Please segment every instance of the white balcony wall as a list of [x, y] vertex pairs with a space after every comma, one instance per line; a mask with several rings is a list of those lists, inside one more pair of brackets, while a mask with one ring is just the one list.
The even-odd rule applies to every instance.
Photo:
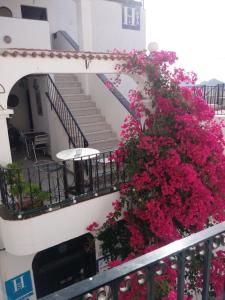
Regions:
[[[27, 0], [0, 0], [0, 6], [4, 6], [9, 8], [12, 12], [14, 18], [21, 18], [21, 5], [33, 6], [45, 8], [47, 9], [47, 16], [50, 30], [50, 34], [54, 33], [59, 30], [64, 30], [68, 32], [73, 38], [78, 39], [78, 31], [77, 12], [77, 8], [76, 1], [70, 0], [63, 1], [61, 0], [37, 0], [33, 1]], [[34, 35], [31, 39], [37, 39]], [[36, 21], [40, 23], [43, 21]], [[1, 26], [0, 31], [1, 33]]]
[[66, 241], [80, 236], [87, 233], [86, 227], [95, 221], [101, 225], [105, 221], [105, 217], [112, 209], [112, 202], [119, 198], [119, 192], [114, 193], [99, 197], [73, 205], [51, 212], [39, 216], [24, 220], [10, 221], [5, 220], [0, 217], [0, 232], [6, 251], [14, 255], [20, 256], [34, 254], [42, 250]]
[[[3, 17], [0, 17], [0, 48], [23, 48], [50, 49], [51, 47], [49, 30], [49, 26], [48, 22], [44, 21], [29, 20]], [[4, 40], [4, 36], [8, 36], [12, 39], [10, 43], [6, 43]]]

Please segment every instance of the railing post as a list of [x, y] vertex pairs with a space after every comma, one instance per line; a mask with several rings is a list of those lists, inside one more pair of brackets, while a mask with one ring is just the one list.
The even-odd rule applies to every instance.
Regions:
[[66, 166], [66, 161], [63, 161], [63, 177], [64, 191], [65, 199], [69, 198], [68, 197], [68, 185], [67, 176], [66, 171], [67, 173]]
[[210, 270], [212, 255], [212, 249], [213, 249], [212, 245], [213, 243], [212, 238], [205, 242], [205, 247], [206, 249], [204, 259], [203, 279], [203, 287], [202, 296], [202, 300], [208, 300], [209, 298], [209, 289], [210, 283], [209, 285], [210, 275]]
[[119, 290], [119, 280], [114, 280], [111, 285], [112, 295], [112, 299], [114, 300], [118, 300], [119, 298], [119, 294], [118, 296]]
[[155, 285], [154, 281], [155, 275], [155, 265], [152, 265], [148, 267], [147, 276], [147, 300], [154, 300], [155, 298]]
[[185, 267], [185, 251], [182, 251], [178, 256], [178, 260], [177, 279], [177, 299], [179, 300], [183, 300], [184, 298], [184, 291]]

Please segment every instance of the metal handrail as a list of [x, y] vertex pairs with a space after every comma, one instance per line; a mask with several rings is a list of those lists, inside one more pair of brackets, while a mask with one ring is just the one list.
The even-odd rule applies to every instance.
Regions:
[[[67, 134], [69, 139], [69, 143], [70, 143], [75, 147], [88, 147], [88, 142], [85, 136], [73, 115], [67, 105], [62, 96], [51, 77], [47, 74], [48, 84], [48, 91], [46, 95], [51, 105], [54, 109], [63, 127]], [[55, 102], [58, 100], [60, 101], [60, 109], [61, 110], [57, 109], [57, 106]], [[67, 116], [66, 120], [63, 120], [63, 114], [66, 114]]]
[[[131, 115], [135, 116], [134, 111], [130, 109], [130, 103], [123, 95], [115, 86], [116, 85], [111, 84], [112, 86], [109, 90], [113, 95], [125, 108]], [[62, 34], [62, 35], [67, 41], [70, 45], [75, 51], [79, 51], [79, 47], [78, 43], [74, 41], [74, 39], [65, 31], [61, 30], [54, 34], [54, 35], [56, 38], [58, 33]], [[104, 85], [108, 82], [108, 78], [103, 74], [96, 74], [97, 77], [102, 81]]]
[[[127, 262], [112, 269], [99, 274], [91, 278], [86, 279], [42, 298], [40, 300], [52, 300], [56, 299], [59, 300], [74, 299], [83, 295], [87, 295], [92, 296], [91, 292], [107, 285], [111, 287], [112, 293], [115, 297], [116, 300], [118, 296], [120, 282], [129, 275], [140, 270], [148, 270], [148, 276], [146, 276], [146, 280], [151, 288], [154, 283], [154, 274], [157, 263], [166, 258], [170, 257], [172, 258], [177, 257], [178, 271], [179, 271], [177, 277], [178, 299], [183, 299], [184, 294], [184, 278], [185, 256], [187, 256], [187, 252], [190, 248], [198, 245], [204, 243], [205, 250], [204, 255], [204, 260], [203, 295], [203, 299], [208, 299], [209, 287], [209, 281], [210, 263], [212, 255], [214, 238], [219, 238], [223, 245], [225, 238], [225, 222], [223, 222], [179, 240], [171, 243], [158, 249]], [[154, 299], [154, 293], [150, 293], [146, 298], [151, 300]]]

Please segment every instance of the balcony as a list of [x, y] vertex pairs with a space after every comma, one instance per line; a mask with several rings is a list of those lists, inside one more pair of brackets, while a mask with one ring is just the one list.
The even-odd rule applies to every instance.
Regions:
[[95, 220], [101, 224], [105, 221], [105, 217], [110, 211], [112, 207], [112, 202], [119, 198], [118, 187], [119, 183], [125, 181], [125, 175], [124, 170], [120, 168], [118, 164], [108, 159], [111, 153], [107, 152], [79, 162], [73, 161], [50, 162], [35, 164], [32, 167], [20, 168], [12, 166], [0, 169], [0, 180], [2, 204], [0, 207], [0, 217], [1, 235], [4, 247], [10, 253], [16, 255], [27, 255], [38, 252], [49, 247], [80, 236], [87, 233], [86, 227], [93, 221], [93, 216], [95, 216]]
[[71, 160], [57, 162], [53, 161], [43, 161], [40, 163], [35, 163], [29, 167], [20, 168], [15, 164], [11, 164], [6, 168], [0, 168], [0, 180], [2, 204], [1, 213], [2, 217], [6, 219], [25, 219], [45, 213], [74, 204], [75, 204], [117, 191], [120, 183], [126, 180], [125, 172], [120, 168], [118, 164], [109, 159], [111, 152], [105, 152], [90, 158], [83, 157], [79, 162]]
[[[211, 286], [211, 276], [213, 271], [215, 277], [215, 269], [212, 268], [215, 257], [215, 251], [222, 249], [225, 245], [225, 221], [182, 239], [171, 243], [158, 249], [135, 258], [116, 267], [72, 285], [57, 292], [41, 298], [41, 300], [49, 300], [86, 299], [90, 300], [95, 299], [112, 299], [116, 300], [129, 299], [144, 299], [148, 300], [163, 299], [157, 295], [157, 288], [165, 279], [164, 275], [171, 270], [175, 276], [175, 285], [172, 290], [171, 297], [162, 298], [165, 299], [179, 299], [177, 300], [187, 299], [187, 295], [191, 291], [187, 288], [193, 289], [189, 283], [187, 277], [187, 273], [191, 270], [191, 265], [201, 269], [199, 274], [201, 274], [197, 293], [194, 293], [189, 299], [201, 299], [205, 300], [210, 299], [225, 299], [225, 285], [220, 295], [216, 295]], [[220, 273], [220, 280], [224, 279], [224, 273]]]
[[0, 33], [3, 38], [0, 42], [0, 48], [18, 48], [41, 49], [51, 49], [50, 39], [49, 24], [47, 21], [42, 21], [23, 19], [3, 17], [0, 17]]

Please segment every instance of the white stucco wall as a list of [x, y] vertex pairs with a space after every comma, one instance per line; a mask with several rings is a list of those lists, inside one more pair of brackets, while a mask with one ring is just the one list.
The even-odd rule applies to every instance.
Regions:
[[[51, 34], [59, 30], [66, 30], [74, 38], [78, 38], [77, 10], [76, 1], [70, 0], [63, 1], [61, 0], [37, 0], [33, 1], [27, 0], [0, 0], [0, 6], [5, 6], [12, 10], [13, 18], [21, 18], [21, 5], [25, 5], [32, 6], [42, 7], [47, 9], [47, 16], [49, 24]], [[1, 33], [1, 26], [0, 31]], [[39, 22], [42, 23], [42, 21]]]
[[120, 138], [120, 136], [121, 126], [124, 120], [125, 116], [127, 116], [129, 113], [126, 109], [112, 94], [104, 85], [99, 78], [95, 75], [89, 75], [90, 81], [90, 87], [92, 99], [96, 104], [97, 107], [105, 118], [107, 123], [110, 124], [114, 132], [116, 133], [118, 138]]
[[[134, 49], [141, 50], [146, 48], [145, 11], [142, 6], [140, 9], [141, 16], [140, 17], [141, 22], [140, 30], [122, 29], [122, 4], [117, 2], [97, 0], [78, 0], [78, 9], [80, 9], [79, 24], [80, 48], [85, 51], [111, 51], [114, 49], [124, 50], [129, 51]], [[96, 104], [100, 107], [100, 102], [103, 98], [107, 93], [95, 86], [96, 81], [91, 82], [90, 76], [87, 84], [88, 90], [94, 100], [97, 100]], [[136, 89], [136, 84], [132, 79], [125, 76], [121, 76], [122, 81], [118, 89], [124, 96], [124, 97], [128, 99], [128, 93], [130, 89]], [[113, 77], [108, 74], [104, 74], [109, 78]], [[116, 131], [118, 134], [118, 127]], [[114, 127], [113, 123], [110, 124]], [[105, 118], [108, 118], [107, 114]], [[103, 113], [104, 109], [102, 109]]]
[[135, 49], [142, 50], [146, 48], [145, 25], [145, 12], [143, 8], [141, 8], [141, 26], [140, 30], [122, 29], [122, 5], [123, 4], [111, 1], [93, 0], [91, 4], [92, 14], [92, 37], [93, 41], [92, 44], [93, 46], [92, 51], [103, 51], [112, 50], [116, 48], [122, 50], [124, 49], [129, 50]]

